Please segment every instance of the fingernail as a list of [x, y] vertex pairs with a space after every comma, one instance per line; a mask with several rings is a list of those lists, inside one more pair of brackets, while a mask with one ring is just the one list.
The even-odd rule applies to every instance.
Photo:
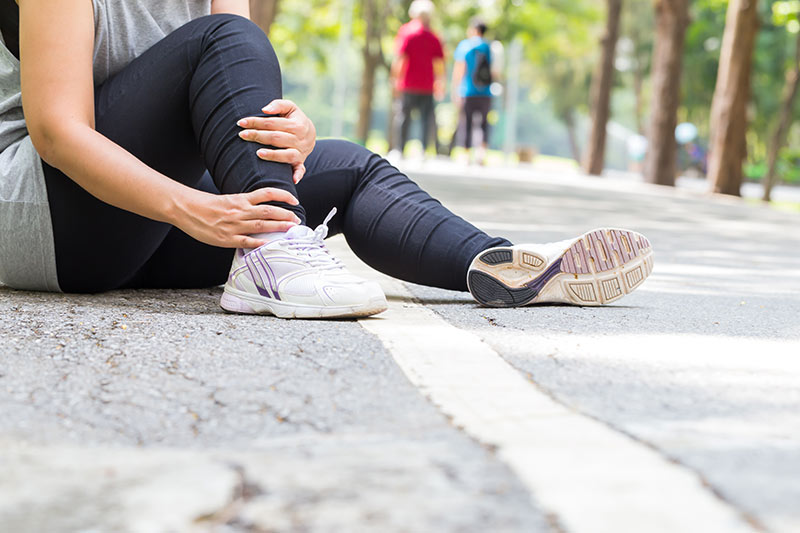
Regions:
[[270, 113], [274, 111], [274, 107], [271, 106], [273, 105], [267, 105], [261, 110], [266, 113]]
[[242, 119], [237, 122], [237, 124], [238, 126], [243, 127], [247, 127], [248, 125], [248, 120], [246, 119]]
[[268, 154], [267, 150], [261, 149], [257, 151], [257, 155], [262, 156], [267, 156]]
[[241, 138], [245, 139], [249, 136], [249, 132], [246, 130], [242, 131], [241, 130], [238, 134]]

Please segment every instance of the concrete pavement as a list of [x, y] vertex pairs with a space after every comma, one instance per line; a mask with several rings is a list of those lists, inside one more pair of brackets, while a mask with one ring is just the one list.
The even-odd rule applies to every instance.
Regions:
[[[800, 280], [800, 217], [697, 192], [651, 187], [624, 180], [467, 169], [441, 169], [433, 165], [411, 175], [449, 207], [486, 230], [518, 242], [558, 240], [597, 226], [623, 226], [645, 233], [655, 245], [656, 269], [642, 289], [606, 308], [540, 307], [508, 310], [478, 308], [467, 295], [383, 280], [392, 299], [392, 315], [360, 322], [292, 321], [225, 315], [215, 305], [221, 291], [131, 291], [81, 297], [0, 291], [0, 531], [591, 531], [593, 515], [620, 531], [649, 531], [658, 517], [669, 522], [689, 513], [696, 531], [800, 531]], [[402, 340], [425, 334], [464, 342], [459, 352], [425, 356], [425, 342], [409, 352]], [[523, 413], [511, 429], [500, 431], [497, 424], [517, 408]], [[641, 468], [605, 468], [621, 455]], [[474, 350], [473, 365], [454, 359]], [[542, 417], [524, 407], [545, 405]], [[498, 381], [483, 387], [489, 371]]]

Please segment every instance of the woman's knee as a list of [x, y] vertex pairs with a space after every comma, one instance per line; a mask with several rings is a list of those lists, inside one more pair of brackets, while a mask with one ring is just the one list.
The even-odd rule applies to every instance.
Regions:
[[[194, 20], [188, 24], [194, 25], [195, 34], [202, 46], [203, 50], [215, 49], [220, 52], [233, 54], [240, 56], [247, 50], [259, 54], [265, 54], [274, 61], [276, 68], [278, 63], [274, 50], [268, 38], [261, 28], [253, 22], [245, 17], [232, 14], [213, 14]], [[230, 46], [221, 47], [214, 46], [223, 43]]]
[[317, 141], [316, 145], [308, 163], [307, 167], [313, 166], [316, 171], [323, 171], [334, 168], [346, 168], [357, 171], [360, 175], [364, 173], [370, 162], [380, 157], [366, 148], [356, 143], [341, 139], [326, 139]]

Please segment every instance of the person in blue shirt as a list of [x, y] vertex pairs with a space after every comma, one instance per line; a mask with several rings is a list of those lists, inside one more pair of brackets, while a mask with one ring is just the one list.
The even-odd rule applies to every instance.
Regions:
[[472, 19], [467, 33], [468, 38], [460, 42], [454, 54], [455, 63], [452, 76], [452, 100], [460, 109], [459, 125], [458, 132], [467, 151], [471, 150], [473, 143], [473, 125], [477, 116], [482, 133], [481, 143], [477, 151], [476, 158], [479, 163], [483, 164], [488, 143], [489, 135], [488, 114], [491, 108], [492, 98], [491, 88], [492, 80], [492, 56], [489, 42], [483, 38], [488, 28], [481, 19]]

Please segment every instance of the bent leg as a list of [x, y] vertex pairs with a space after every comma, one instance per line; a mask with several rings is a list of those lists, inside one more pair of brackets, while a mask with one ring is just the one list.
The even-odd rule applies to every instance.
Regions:
[[486, 248], [511, 245], [508, 240], [491, 237], [448, 210], [407, 177], [381, 157], [356, 144], [336, 140], [318, 141], [316, 148], [306, 162], [308, 172], [298, 186], [299, 199], [306, 208], [310, 227], [321, 223], [330, 209], [335, 206], [340, 212], [330, 223], [331, 234], [343, 233], [354, 252], [371, 267], [394, 277], [420, 284], [455, 290], [467, 290], [466, 277], [471, 260]]
[[[296, 194], [289, 165], [262, 161], [255, 155], [258, 146], [238, 138], [237, 120], [249, 115], [261, 115], [260, 109], [270, 101], [281, 97], [281, 82], [278, 61], [263, 32], [247, 19], [231, 15], [214, 15], [195, 20], [176, 30], [96, 89], [95, 113], [97, 130], [156, 170], [191, 187], [198, 187], [206, 168], [210, 169], [216, 189], [225, 193], [245, 192], [267, 186], [280, 188]], [[59, 284], [66, 292], [96, 292], [124, 286], [141, 277], [140, 271], [177, 229], [111, 206], [95, 198], [58, 170], [44, 165], [54, 231]], [[179, 270], [208, 268], [209, 263], [180, 261], [172, 267]], [[299, 218], [305, 218], [302, 209], [295, 208]]]

